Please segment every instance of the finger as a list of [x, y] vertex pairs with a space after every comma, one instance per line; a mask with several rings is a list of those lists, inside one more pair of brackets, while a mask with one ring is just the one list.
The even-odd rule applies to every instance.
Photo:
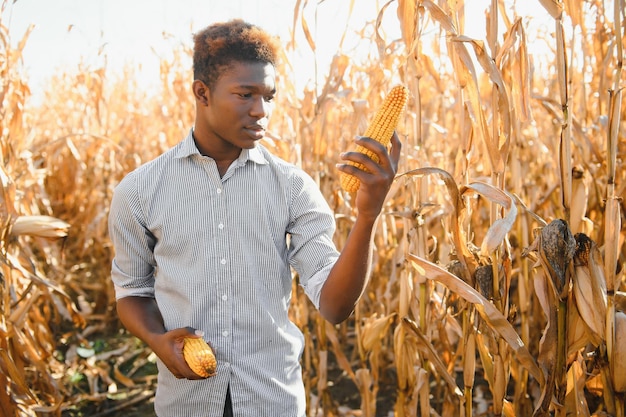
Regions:
[[[364, 171], [370, 171], [373, 169], [377, 168], [376, 162], [369, 156], [363, 153], [354, 151], [352, 152], [341, 153], [341, 157], [342, 159], [358, 165], [362, 165], [365, 167]], [[353, 173], [360, 170], [359, 168], [351, 164], [339, 164], [340, 167], [345, 167], [344, 171], [348, 173]]]
[[400, 140], [399, 136], [395, 130], [391, 139], [391, 148], [389, 153], [390, 159], [395, 172], [397, 169], [400, 158], [402, 146], [402, 142]]
[[363, 136], [356, 136], [355, 141], [356, 144], [361, 146], [375, 153], [380, 157], [387, 153], [387, 149], [385, 145], [376, 140], [369, 137]]
[[[345, 152], [340, 155], [341, 159], [364, 165], [367, 171], [371, 172], [379, 168], [379, 165], [384, 164], [388, 158], [388, 154], [384, 145], [370, 138], [357, 136], [355, 142], [361, 149]], [[367, 152], [363, 151], [364, 148]]]

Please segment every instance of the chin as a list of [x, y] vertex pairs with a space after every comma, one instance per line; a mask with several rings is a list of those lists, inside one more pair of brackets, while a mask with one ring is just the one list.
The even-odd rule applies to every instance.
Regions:
[[248, 141], [244, 141], [246, 142], [242, 142], [239, 146], [243, 149], [252, 149], [256, 147], [258, 141], [252, 141], [254, 142]]

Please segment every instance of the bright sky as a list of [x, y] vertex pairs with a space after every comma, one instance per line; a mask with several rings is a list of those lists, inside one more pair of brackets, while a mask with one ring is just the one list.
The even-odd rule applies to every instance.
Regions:
[[[286, 40], [293, 23], [295, 0], [19, 0], [9, 5], [3, 17], [3, 23], [9, 27], [12, 44], [17, 44], [31, 23], [36, 25], [26, 44], [24, 55], [25, 70], [34, 84], [40, 83], [60, 67], [75, 67], [82, 59], [85, 63], [95, 65], [103, 59], [97, 52], [102, 49], [106, 55], [107, 68], [119, 68], [126, 63], [140, 63], [148, 77], [158, 77], [158, 55], [167, 56], [175, 44], [182, 42], [190, 46], [192, 33], [213, 22], [238, 17], [259, 25]], [[319, 45], [318, 58], [324, 56], [329, 60], [337, 49], [340, 36], [346, 23], [349, 1], [343, 0], [327, 0], [318, 5], [318, 1], [310, 1], [305, 10], [305, 17]], [[359, 17], [353, 18], [353, 24], [362, 27], [364, 20], [375, 21], [378, 9], [376, 0], [358, 0]], [[303, 70], [311, 68], [314, 63], [309, 56], [299, 63]], [[173, 36], [168, 41], [164, 41], [164, 32]], [[321, 28], [316, 31], [315, 13]], [[301, 39], [303, 49], [310, 50]], [[298, 26], [298, 35], [303, 33]]]
[[[256, 24], [285, 39], [290, 37], [289, 31], [293, 24], [295, 0], [16, 0], [10, 0], [2, 17], [3, 24], [8, 27], [12, 45], [17, 44], [31, 23], [35, 26], [24, 49], [24, 65], [32, 91], [61, 67], [74, 68], [81, 61], [96, 67], [103, 60], [102, 50], [106, 56], [108, 69], [117, 69], [128, 63], [140, 64], [146, 77], [158, 79], [158, 56], [167, 56], [178, 41], [191, 46], [191, 34], [213, 22], [238, 17]], [[355, 0], [356, 7], [351, 18], [347, 19], [350, 0], [302, 0], [306, 4], [304, 15], [318, 46], [317, 56], [320, 69], [326, 67], [337, 50], [340, 37], [347, 25], [355, 31], [364, 27], [366, 22], [374, 22], [379, 10], [388, 0]], [[309, 73], [312, 79], [313, 58], [303, 38], [301, 25], [296, 27], [303, 54], [292, 64], [299, 73]], [[400, 37], [395, 2], [386, 11], [386, 32], [391, 39]], [[483, 27], [485, 9], [490, 0], [469, 0], [473, 7], [466, 9], [466, 14], [474, 13]], [[530, 14], [541, 15], [546, 14], [537, 0], [518, 0]], [[484, 31], [484, 27], [472, 28], [468, 22], [467, 35], [476, 36]], [[174, 37], [165, 42], [163, 33], [169, 34]], [[473, 22], [469, 16], [466, 21]], [[349, 48], [355, 45], [343, 45]]]

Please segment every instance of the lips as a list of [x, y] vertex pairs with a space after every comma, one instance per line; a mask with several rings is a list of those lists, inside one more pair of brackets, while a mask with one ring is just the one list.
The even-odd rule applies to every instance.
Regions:
[[262, 125], [255, 124], [255, 125], [246, 126], [245, 129], [248, 134], [252, 137], [256, 139], [260, 139], [264, 137], [265, 132], [266, 128]]

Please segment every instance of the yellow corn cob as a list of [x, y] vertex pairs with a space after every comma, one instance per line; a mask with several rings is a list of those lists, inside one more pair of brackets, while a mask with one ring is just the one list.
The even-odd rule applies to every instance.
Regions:
[[[400, 85], [392, 88], [385, 99], [363, 136], [371, 138], [379, 142], [385, 146], [389, 146], [393, 133], [397, 126], [400, 116], [404, 109], [408, 99], [408, 89]], [[360, 180], [353, 175], [341, 173], [341, 188], [348, 192], [354, 192], [360, 187]], [[356, 151], [366, 155], [376, 162], [378, 162], [378, 157], [371, 151], [361, 146], [357, 146]], [[348, 162], [348, 163], [365, 171], [365, 167], [359, 163]]]
[[216, 374], [217, 362], [212, 348], [202, 338], [185, 338], [183, 346], [183, 355], [185, 360], [191, 369], [198, 375], [205, 378], [213, 376]]

